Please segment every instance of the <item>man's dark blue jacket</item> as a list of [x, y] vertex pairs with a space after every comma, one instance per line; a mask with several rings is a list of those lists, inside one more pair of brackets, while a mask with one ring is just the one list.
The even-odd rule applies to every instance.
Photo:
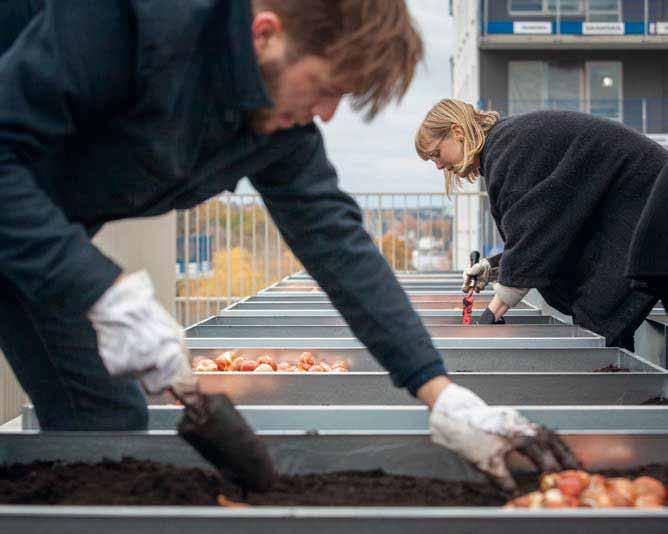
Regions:
[[234, 190], [239, 180], [246, 175], [261, 194], [286, 241], [380, 363], [390, 371], [395, 384], [414, 391], [429, 378], [444, 373], [443, 362], [391, 270], [363, 228], [360, 210], [351, 198], [339, 190], [335, 170], [327, 160], [321, 135], [314, 124], [261, 137], [248, 129], [248, 111], [271, 105], [254, 54], [250, 32], [251, 12], [247, 1], [197, 0], [0, 0], [3, 36], [13, 42], [0, 58], [0, 287], [5, 286], [42, 305], [55, 307], [67, 314], [83, 314], [119, 276], [120, 268], [91, 244], [90, 237], [103, 223], [120, 218], [156, 215], [193, 206], [225, 190]]

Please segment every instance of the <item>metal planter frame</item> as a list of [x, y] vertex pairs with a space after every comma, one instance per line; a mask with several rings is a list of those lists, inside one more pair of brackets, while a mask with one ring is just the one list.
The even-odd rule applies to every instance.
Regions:
[[[434, 327], [439, 334], [432, 339], [437, 348], [568, 348], [602, 347], [605, 343], [604, 338], [590, 331], [574, 325], [454, 325], [450, 326]], [[215, 331], [210, 332], [211, 337], [187, 337], [186, 342], [187, 348], [265, 348], [346, 349], [363, 348], [362, 343], [356, 339], [351, 337], [347, 328], [325, 327], [297, 327], [302, 335], [298, 337], [283, 335], [279, 337], [263, 337], [268, 331], [261, 328], [241, 327], [235, 330], [231, 327], [225, 331], [224, 337], [215, 337]], [[336, 333], [344, 337], [331, 337]], [[212, 329], [219, 327], [205, 327]]]
[[[622, 524], [624, 532], [642, 534], [664, 532], [668, 514], [666, 509], [648, 510], [619, 509], [611, 510], [509, 510], [497, 508], [391, 507], [254, 507], [246, 509], [226, 509], [214, 507], [12, 506], [0, 506], [0, 532], [52, 532], [116, 534], [120, 531], [167, 534], [172, 533], [240, 532], [249, 533], [299, 533], [382, 532], [391, 534], [422, 529], [460, 533], [560, 533], [566, 531], [581, 534], [617, 532]], [[425, 433], [335, 433], [312, 435], [301, 433], [275, 433], [262, 435], [280, 471], [294, 474], [325, 471], [380, 468], [392, 473], [460, 480], [480, 480], [480, 475], [451, 453], [432, 444]], [[203, 461], [172, 432], [146, 433], [100, 433], [0, 434], [0, 462], [9, 463], [51, 459], [94, 462], [104, 458], [119, 459], [124, 456], [161, 461], [180, 466], [203, 466]], [[664, 461], [668, 443], [668, 434], [651, 432], [619, 433], [562, 433], [562, 437], [585, 463], [587, 469], [635, 467], [640, 464]], [[514, 468], [526, 468], [526, 464], [516, 461]]]
[[[237, 409], [256, 432], [361, 432], [427, 432], [429, 412], [426, 406], [361, 406], [357, 405], [341, 406], [262, 406], [238, 405]], [[517, 406], [518, 411], [535, 423], [563, 432], [593, 430], [600, 432], [665, 431], [668, 427], [668, 407], [652, 406]], [[183, 407], [175, 405], [149, 405], [149, 430], [174, 430], [183, 414]], [[25, 405], [22, 410], [22, 430], [31, 431], [39, 430], [39, 423], [32, 405]]]
[[[255, 316], [228, 314], [212, 316], [192, 325], [186, 329], [186, 337], [193, 328], [204, 326], [250, 326], [254, 325], [271, 326], [348, 326], [343, 317], [337, 315], [323, 316], [287, 316], [283, 315]], [[532, 315], [511, 315], [505, 317], [506, 324], [546, 324], [551, 325], [568, 324], [555, 317], [539, 314]], [[461, 325], [461, 315], [444, 315], [440, 316], [428, 316], [422, 319], [426, 327], [433, 326]]]

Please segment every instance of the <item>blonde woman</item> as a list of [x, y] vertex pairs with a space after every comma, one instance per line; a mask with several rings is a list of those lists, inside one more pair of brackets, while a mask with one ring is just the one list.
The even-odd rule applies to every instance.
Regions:
[[479, 322], [490, 324], [496, 322], [525, 296], [529, 288], [537, 288], [550, 306], [573, 317], [574, 322], [605, 336], [608, 344], [633, 348], [633, 333], [657, 301], [656, 297], [635, 289], [625, 274], [629, 244], [635, 228], [657, 177], [668, 161], [668, 152], [646, 137], [618, 123], [581, 113], [562, 111], [539, 111], [504, 119], [496, 112], [478, 110], [463, 101], [443, 99], [430, 110], [420, 126], [415, 139], [416, 150], [422, 159], [433, 161], [437, 168], [445, 172], [448, 193], [464, 181], [473, 183], [482, 176], [489, 196], [491, 212], [505, 245], [503, 253], [493, 258], [483, 259], [464, 274], [478, 276], [477, 290], [485, 286], [497, 266], [498, 282], [495, 286], [495, 296]]

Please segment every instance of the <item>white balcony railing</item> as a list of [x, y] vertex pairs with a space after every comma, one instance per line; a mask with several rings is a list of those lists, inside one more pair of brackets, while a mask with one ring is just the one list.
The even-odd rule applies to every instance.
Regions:
[[[177, 281], [175, 307], [178, 320], [187, 325], [216, 313], [221, 309], [299, 270], [301, 266], [285, 244], [266, 212], [258, 194], [224, 194], [187, 211], [179, 212], [177, 224]], [[365, 227], [391, 266], [398, 271], [414, 270], [425, 271], [460, 269], [471, 250], [477, 249], [486, 254], [500, 247], [500, 240], [490, 217], [485, 193], [461, 193], [450, 198], [444, 193], [364, 193], [354, 195], [364, 213]]]

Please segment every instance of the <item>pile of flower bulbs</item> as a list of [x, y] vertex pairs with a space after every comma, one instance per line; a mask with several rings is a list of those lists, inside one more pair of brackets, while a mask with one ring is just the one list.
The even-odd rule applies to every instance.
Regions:
[[348, 364], [343, 360], [336, 360], [331, 364], [322, 358], [319, 362], [310, 352], [303, 352], [297, 362], [281, 362], [277, 363], [271, 355], [267, 354], [262, 355], [256, 359], [245, 358], [232, 351], [226, 351], [213, 359], [201, 357], [197, 357], [192, 360], [192, 367], [195, 372], [312, 372], [325, 372], [342, 373], [349, 372]]
[[535, 491], [514, 499], [507, 503], [506, 508], [574, 508], [579, 507], [598, 508], [621, 507], [650, 508], [665, 506], [667, 492], [664, 484], [655, 478], [644, 476], [639, 477], [633, 480], [621, 477], [607, 478], [601, 475], [592, 474], [579, 470], [567, 470], [556, 473], [547, 473], [542, 476], [540, 482], [540, 491]]

